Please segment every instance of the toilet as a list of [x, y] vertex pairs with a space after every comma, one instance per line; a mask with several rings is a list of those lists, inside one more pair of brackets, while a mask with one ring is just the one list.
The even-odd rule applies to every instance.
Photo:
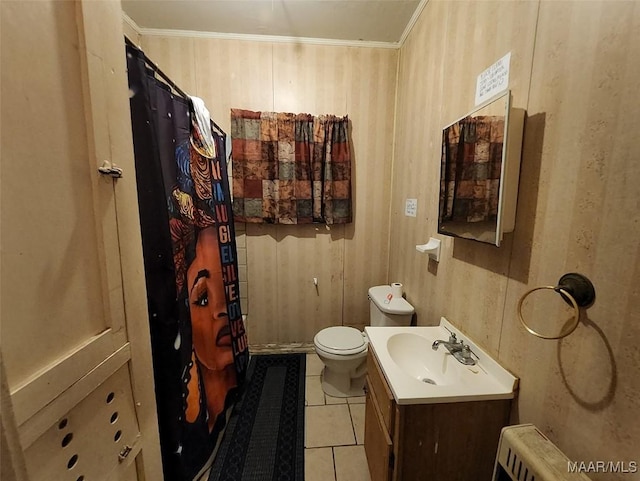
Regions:
[[[368, 340], [365, 333], [351, 327], [343, 326], [333, 326], [321, 330], [314, 338], [314, 344], [317, 355], [324, 364], [322, 375], [322, 388], [325, 393], [334, 397], [345, 397], [362, 396], [366, 372], [366, 358], [368, 350]], [[388, 301], [391, 291], [391, 286], [387, 285], [370, 287], [368, 294], [370, 305], [370, 325], [375, 327], [382, 326], [406, 326], [410, 325], [414, 307], [402, 297], [393, 297]]]

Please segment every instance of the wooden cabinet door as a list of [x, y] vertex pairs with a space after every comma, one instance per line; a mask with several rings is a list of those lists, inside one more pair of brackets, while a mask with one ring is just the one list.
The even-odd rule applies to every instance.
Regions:
[[[367, 390], [365, 412], [365, 450], [370, 473], [371, 477], [371, 481], [390, 481], [391, 469], [392, 441], [385, 427], [384, 422], [377, 403], [375, 393], [369, 388]], [[370, 386], [370, 380], [367, 376], [367, 386]]]
[[369, 386], [375, 398], [385, 427], [387, 431], [393, 439], [393, 435], [395, 408], [395, 401], [382, 370], [379, 365], [375, 355], [370, 348], [367, 357], [367, 367]]
[[[136, 194], [120, 1], [82, 1], [70, 2], [47, 0], [39, 2], [1, 2], [2, 58], [2, 146], [1, 315], [3, 390], [10, 395], [2, 403], [2, 436], [12, 450], [11, 466], [2, 466], [21, 479], [62, 481], [132, 479], [161, 480], [162, 476], [152, 374], [143, 267]], [[101, 176], [97, 169], [105, 159], [125, 169], [121, 180]]]

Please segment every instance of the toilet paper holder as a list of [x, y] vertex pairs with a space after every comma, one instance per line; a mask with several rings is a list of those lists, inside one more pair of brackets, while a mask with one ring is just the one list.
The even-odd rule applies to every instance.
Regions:
[[440, 256], [441, 240], [431, 237], [427, 243], [422, 245], [416, 245], [416, 250], [422, 253], [427, 253], [429, 256], [429, 258], [439, 262]]

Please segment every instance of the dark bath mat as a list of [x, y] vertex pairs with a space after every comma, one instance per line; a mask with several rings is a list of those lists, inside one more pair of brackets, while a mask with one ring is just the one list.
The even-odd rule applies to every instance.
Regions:
[[226, 431], [210, 473], [209, 481], [304, 481], [304, 411], [306, 354], [279, 354], [274, 355], [255, 355], [251, 358], [247, 373], [247, 384], [244, 394], [233, 410]]

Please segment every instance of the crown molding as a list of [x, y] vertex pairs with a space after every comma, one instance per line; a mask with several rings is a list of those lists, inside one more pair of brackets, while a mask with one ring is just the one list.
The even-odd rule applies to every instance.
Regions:
[[141, 35], [146, 36], [185, 37], [206, 38], [260, 42], [310, 44], [321, 45], [373, 48], [400, 49], [400, 43], [396, 42], [386, 42], [360, 41], [329, 39], [301, 37], [296, 37], [265, 35], [239, 34], [195, 31], [166, 29], [158, 29], [138, 27], [138, 31]]
[[142, 28], [129, 16], [123, 10], [122, 13], [123, 20], [137, 33], [142, 36]]
[[398, 43], [398, 48], [400, 48], [405, 42], [407, 38], [429, 0], [421, 0], [419, 4], [411, 18], [407, 24], [399, 42]]

